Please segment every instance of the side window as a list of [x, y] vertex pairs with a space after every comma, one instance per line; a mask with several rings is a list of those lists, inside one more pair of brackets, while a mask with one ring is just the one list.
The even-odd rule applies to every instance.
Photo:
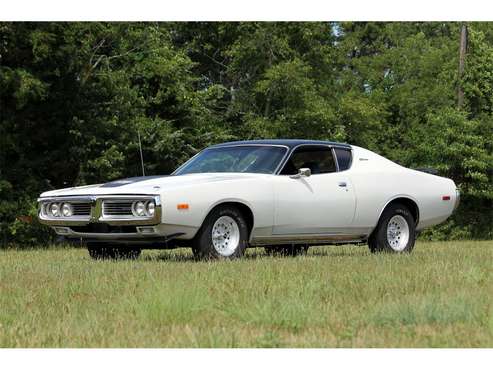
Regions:
[[339, 167], [339, 170], [342, 171], [349, 169], [351, 165], [352, 158], [351, 151], [346, 149], [338, 148], [334, 148], [334, 149], [337, 159]]
[[299, 148], [298, 148], [293, 152], [280, 173], [282, 175], [292, 175], [297, 174], [300, 168], [309, 168], [313, 174], [319, 174], [336, 172], [336, 167], [331, 149], [328, 147], [304, 146]]

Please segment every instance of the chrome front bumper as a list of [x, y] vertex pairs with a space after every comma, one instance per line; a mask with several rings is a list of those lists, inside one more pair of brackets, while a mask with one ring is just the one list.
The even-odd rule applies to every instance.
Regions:
[[135, 232], [95, 232], [77, 231], [70, 227], [64, 226], [51, 226], [57, 234], [68, 238], [75, 239], [94, 240], [112, 242], [121, 241], [125, 241], [129, 242], [134, 241], [142, 241], [146, 240], [151, 241], [159, 239], [168, 240], [183, 234], [179, 233], [171, 235], [162, 235], [152, 226], [135, 227]]
[[453, 211], [455, 212], [459, 206], [460, 202], [460, 192], [458, 188], [456, 188], [456, 197]]
[[[95, 223], [101, 223], [114, 226], [138, 226], [157, 225], [161, 223], [162, 213], [162, 207], [159, 195], [101, 195], [99, 196], [74, 196], [44, 197], [38, 199], [38, 216], [40, 223], [55, 227], [83, 226]], [[153, 200], [155, 203], [155, 211], [153, 216], [147, 216], [141, 217], [126, 215], [105, 215], [103, 212], [103, 202], [107, 200], [109, 201], [122, 200]], [[52, 202], [81, 202], [90, 204], [90, 214], [81, 216], [59, 217], [51, 216], [42, 211], [42, 204]]]
[[117, 232], [81, 232], [73, 230], [71, 227], [61, 226], [52, 226], [56, 233], [70, 240], [80, 240], [86, 243], [96, 243], [116, 245], [126, 245], [139, 246], [148, 249], [165, 249], [174, 248], [176, 245], [176, 239], [183, 235], [185, 233], [175, 233], [164, 235], [158, 232], [157, 228], [152, 226], [136, 227], [136, 232], [131, 233], [127, 232], [115, 233]]

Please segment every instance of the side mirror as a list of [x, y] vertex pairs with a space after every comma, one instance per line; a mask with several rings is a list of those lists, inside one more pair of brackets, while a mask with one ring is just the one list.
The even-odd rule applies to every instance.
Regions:
[[291, 178], [298, 179], [302, 177], [307, 177], [311, 176], [311, 169], [309, 168], [300, 168], [298, 172], [298, 174], [290, 176]]

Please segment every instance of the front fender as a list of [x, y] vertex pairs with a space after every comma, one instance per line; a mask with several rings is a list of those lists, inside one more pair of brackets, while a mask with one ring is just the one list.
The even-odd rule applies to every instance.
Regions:
[[[274, 207], [273, 184], [266, 180], [243, 180], [241, 181], [228, 181], [224, 183], [202, 184], [199, 186], [191, 186], [185, 189], [177, 189], [163, 194], [163, 213], [162, 220], [163, 224], [168, 224], [192, 227], [197, 229], [201, 227], [205, 219], [212, 209], [223, 203], [233, 202], [242, 204], [250, 209], [253, 215], [254, 223], [254, 229], [266, 229], [272, 230], [274, 215]], [[178, 204], [188, 204], [188, 209], [178, 209]]]

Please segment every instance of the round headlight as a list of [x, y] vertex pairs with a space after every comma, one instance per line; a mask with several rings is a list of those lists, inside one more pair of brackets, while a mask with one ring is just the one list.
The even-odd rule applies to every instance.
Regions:
[[134, 210], [136, 215], [139, 216], [145, 216], [146, 212], [146, 208], [144, 203], [140, 201], [139, 201], [134, 204]]
[[64, 217], [69, 217], [73, 215], [73, 209], [71, 205], [67, 203], [64, 203], [62, 206], [62, 213]]
[[58, 204], [56, 203], [52, 203], [49, 207], [50, 211], [52, 215], [52, 216], [57, 217], [60, 215], [60, 209]]
[[154, 216], [155, 212], [155, 203], [153, 201], [149, 201], [151, 202], [148, 202], [147, 207], [147, 212], [149, 216]]

